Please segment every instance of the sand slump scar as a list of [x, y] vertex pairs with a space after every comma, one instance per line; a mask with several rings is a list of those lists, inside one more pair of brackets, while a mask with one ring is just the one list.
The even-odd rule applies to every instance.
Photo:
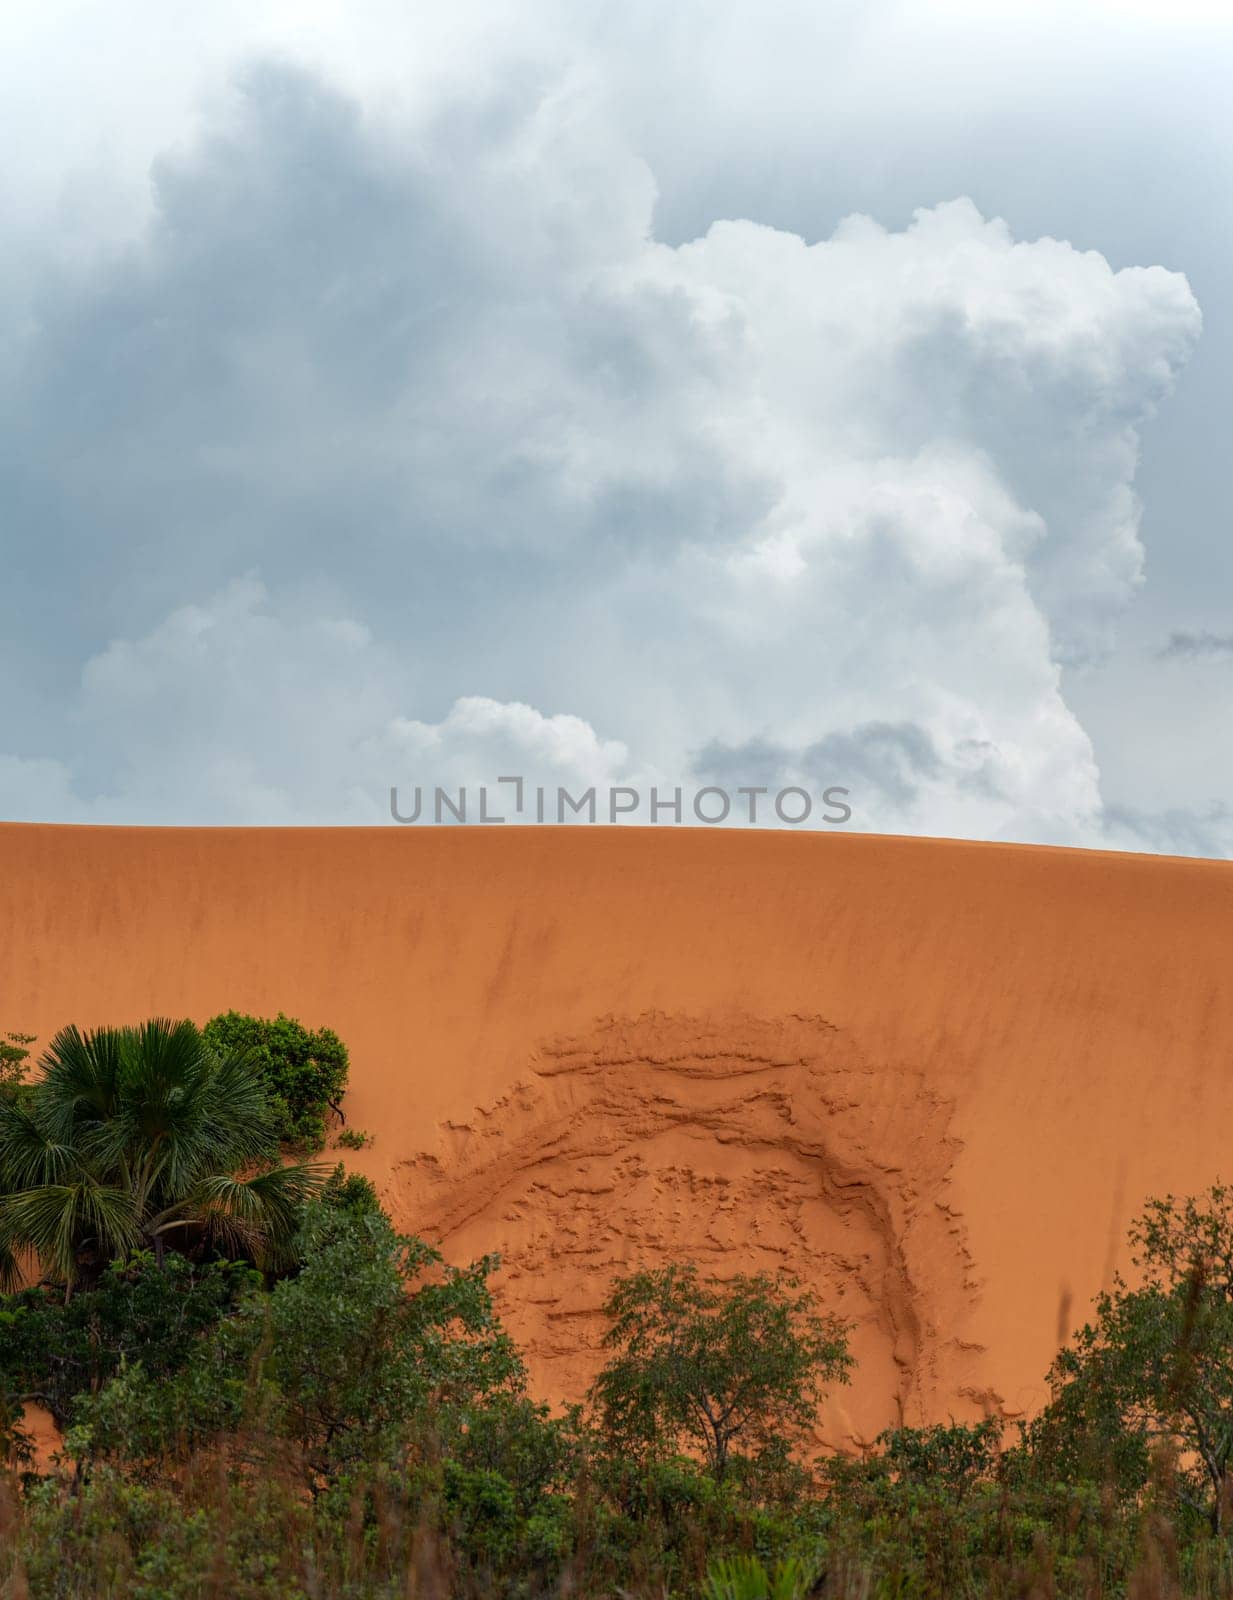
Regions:
[[730, 789], [712, 784], [687, 793], [681, 786], [643, 790], [632, 786], [589, 787], [576, 795], [563, 786], [530, 785], [521, 777], [497, 778], [495, 795], [486, 784], [475, 789], [416, 786], [401, 792], [396, 785], [388, 791], [391, 819], [400, 825], [501, 824], [508, 822], [615, 824], [623, 820], [670, 826], [693, 822], [709, 826], [726, 824], [755, 825], [777, 822], [790, 827], [815, 822], [836, 826], [850, 822], [853, 809], [846, 803], [851, 791], [843, 786], [828, 786], [818, 797], [803, 787], [740, 786]]

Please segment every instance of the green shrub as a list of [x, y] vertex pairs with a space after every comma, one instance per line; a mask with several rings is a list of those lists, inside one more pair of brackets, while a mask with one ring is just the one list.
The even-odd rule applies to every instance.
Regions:
[[826, 1382], [847, 1382], [852, 1361], [844, 1322], [820, 1311], [815, 1295], [782, 1276], [738, 1274], [729, 1279], [701, 1278], [693, 1264], [674, 1263], [658, 1270], [636, 1272], [615, 1282], [603, 1309], [610, 1325], [603, 1342], [610, 1355], [592, 1387], [592, 1399], [607, 1437], [626, 1451], [651, 1455], [683, 1448], [698, 1452], [717, 1481], [724, 1478], [738, 1453], [757, 1456], [808, 1436]]
[[[113, 1468], [97, 1468], [76, 1487], [48, 1480], [28, 1495], [18, 1543], [7, 1554], [20, 1560], [20, 1580], [4, 1592], [31, 1596], [31, 1600], [202, 1600], [206, 1596], [226, 1595], [229, 1600], [302, 1600], [317, 1592], [315, 1567], [334, 1565], [333, 1577], [346, 1580], [346, 1567], [334, 1552], [345, 1543], [345, 1530], [333, 1524], [315, 1528], [312, 1514], [277, 1473], [265, 1472], [228, 1480], [209, 1462], [201, 1473], [177, 1485], [135, 1483]], [[345, 1589], [334, 1581], [326, 1593], [377, 1596], [379, 1589]]]
[[319, 1198], [325, 1206], [357, 1215], [379, 1215], [382, 1210], [375, 1187], [370, 1180], [359, 1174], [348, 1174], [341, 1162], [335, 1166], [322, 1190]]
[[14, 1094], [23, 1084], [25, 1079], [25, 1067], [30, 1053], [27, 1047], [34, 1042], [35, 1036], [17, 1032], [0, 1033], [0, 1093]]
[[359, 1213], [316, 1202], [308, 1207], [301, 1238], [306, 1263], [297, 1276], [277, 1283], [269, 1297], [266, 1375], [280, 1394], [281, 1427], [302, 1457], [314, 1485], [365, 1463], [377, 1466], [401, 1457], [411, 1432], [423, 1428], [434, 1411], [453, 1414], [494, 1395], [521, 1391], [523, 1374], [520, 1358], [494, 1312], [487, 1279], [496, 1262], [488, 1257], [465, 1268], [450, 1267], [423, 1240], [399, 1235], [383, 1213]]
[[469, 1469], [499, 1471], [513, 1488], [521, 1516], [532, 1517], [553, 1493], [573, 1488], [582, 1470], [587, 1444], [577, 1410], [553, 1418], [548, 1407], [519, 1392], [502, 1392], [485, 1396], [480, 1404], [459, 1409], [456, 1424], [442, 1439], [456, 1460]]
[[924, 1428], [901, 1427], [884, 1431], [876, 1441], [883, 1448], [888, 1466], [901, 1480], [942, 1488], [958, 1502], [979, 1483], [991, 1479], [996, 1465], [1003, 1425], [999, 1418], [993, 1417], [976, 1424], [936, 1425]]
[[337, 1134], [336, 1143], [342, 1147], [357, 1150], [365, 1148], [373, 1143], [373, 1135], [359, 1129], [344, 1128]]
[[451, 1460], [445, 1463], [444, 1482], [444, 1503], [460, 1545], [471, 1562], [483, 1570], [495, 1574], [507, 1570], [515, 1550], [519, 1531], [516, 1501], [512, 1486], [499, 1472], [482, 1469], [469, 1469]]
[[77, 1422], [65, 1435], [65, 1452], [78, 1463], [93, 1468], [103, 1461], [121, 1467], [135, 1480], [158, 1482], [171, 1461], [186, 1461], [221, 1438], [235, 1434], [247, 1420], [272, 1411], [278, 1397], [253, 1369], [259, 1348], [260, 1324], [252, 1319], [228, 1319], [198, 1344], [183, 1367], [169, 1376], [152, 1375], [141, 1362], [126, 1364], [97, 1392], [78, 1395], [75, 1407]]
[[[1087, 1449], [1058, 1451], [1055, 1432], [1111, 1423], [1111, 1409], [1058, 1411], [1043, 1442], [1028, 1427], [1016, 1448], [1001, 1452], [997, 1423], [889, 1429], [873, 1452], [800, 1470], [775, 1436], [729, 1455], [722, 1474], [700, 1449], [679, 1454], [680, 1423], [668, 1412], [655, 1439], [636, 1431], [632, 1449], [576, 1409], [560, 1417], [528, 1397], [519, 1356], [499, 1326], [487, 1285], [492, 1260], [453, 1270], [425, 1243], [397, 1234], [369, 1184], [338, 1167], [319, 1196], [300, 1210], [298, 1271], [272, 1284], [246, 1268], [137, 1257], [68, 1301], [34, 1289], [0, 1302], [0, 1441], [17, 1476], [0, 1474], [0, 1597], [4, 1600], [205, 1600], [391, 1600], [411, 1594], [459, 1600], [608, 1600], [617, 1594], [685, 1600], [1092, 1600], [1233, 1600], [1233, 1539], [1215, 1531], [1203, 1489], [1176, 1459], [1153, 1452], [1146, 1479], [1088, 1475]], [[1218, 1291], [1216, 1259], [1189, 1289], [1191, 1319], [1165, 1340], [1155, 1300], [1133, 1302], [1134, 1318], [1101, 1320], [1098, 1346], [1082, 1332], [1073, 1348], [1101, 1362], [1066, 1375], [1080, 1399], [1111, 1385], [1117, 1403], [1153, 1401], [1150, 1363], [1169, 1349], [1177, 1394], [1223, 1402], [1224, 1322], [1200, 1298]], [[734, 1304], [757, 1312], [756, 1326], [697, 1326], [725, 1310], [715, 1285], [700, 1305], [686, 1273], [650, 1284], [673, 1329], [687, 1331], [708, 1404], [741, 1365], [760, 1381], [776, 1375], [750, 1343], [766, 1329], [791, 1332], [791, 1320], [770, 1316], [782, 1300], [764, 1280], [740, 1285]], [[64, 1446], [77, 1474], [42, 1478], [22, 1469], [18, 1405], [35, 1382], [69, 1425]], [[1225, 1211], [1162, 1202], [1152, 1209], [1149, 1268], [1172, 1247], [1183, 1287], [1195, 1240], [1226, 1239]]]
[[702, 1600], [804, 1600], [813, 1586], [816, 1576], [799, 1558], [789, 1557], [776, 1563], [769, 1569], [759, 1557], [749, 1554], [719, 1559], [709, 1567]]
[[348, 1081], [349, 1061], [347, 1049], [336, 1033], [324, 1027], [311, 1032], [298, 1021], [281, 1013], [273, 1020], [231, 1011], [211, 1018], [202, 1031], [208, 1043], [219, 1051], [242, 1049], [250, 1054], [265, 1076], [281, 1142], [318, 1150], [326, 1141], [326, 1117], [332, 1111], [342, 1118], [341, 1101]]
[[74, 1424], [83, 1395], [96, 1390], [125, 1365], [139, 1361], [152, 1380], [159, 1383], [184, 1366], [200, 1338], [255, 1290], [261, 1275], [244, 1265], [222, 1261], [200, 1267], [177, 1255], [169, 1255], [159, 1270], [150, 1252], [143, 1252], [107, 1268], [95, 1289], [79, 1292], [68, 1301], [44, 1287], [27, 1289], [2, 1301], [3, 1336], [0, 1340], [0, 1391], [9, 1396], [38, 1399], [62, 1428]]

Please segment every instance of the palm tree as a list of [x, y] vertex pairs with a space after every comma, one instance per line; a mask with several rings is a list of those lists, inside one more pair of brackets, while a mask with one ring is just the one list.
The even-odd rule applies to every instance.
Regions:
[[263, 1079], [243, 1052], [215, 1053], [192, 1022], [157, 1019], [137, 1027], [61, 1030], [40, 1063], [41, 1073], [20, 1097], [0, 1097], [0, 1285], [14, 1286], [22, 1253], [36, 1255], [46, 1272], [65, 1283], [67, 1293], [88, 1276], [92, 1265], [124, 1257], [136, 1249], [152, 1249], [160, 1266], [166, 1247], [206, 1238], [270, 1267], [285, 1259], [301, 1203], [325, 1181], [320, 1165], [275, 1166], [277, 1147]]

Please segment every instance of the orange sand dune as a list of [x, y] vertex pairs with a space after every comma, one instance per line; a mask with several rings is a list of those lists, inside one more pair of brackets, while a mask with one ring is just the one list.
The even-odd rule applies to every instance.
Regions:
[[454, 1260], [499, 1250], [501, 1300], [545, 1396], [577, 1398], [593, 1368], [599, 1304], [613, 1272], [686, 1256], [720, 1272], [783, 1265], [801, 1273], [854, 1322], [859, 1373], [826, 1413], [829, 1438], [867, 1438], [888, 1422], [1020, 1413], [1037, 1405], [1059, 1335], [1119, 1262], [1125, 1226], [1145, 1194], [1202, 1186], [1225, 1170], [1233, 1110], [1233, 869], [1222, 863], [884, 837], [623, 829], [134, 830], [0, 826], [0, 1026], [48, 1034], [65, 1022], [123, 1022], [162, 1012], [203, 1018], [227, 1006], [335, 1025], [353, 1051], [349, 1120], [376, 1140], [354, 1163], [374, 1177], [400, 1223], [441, 1242]]

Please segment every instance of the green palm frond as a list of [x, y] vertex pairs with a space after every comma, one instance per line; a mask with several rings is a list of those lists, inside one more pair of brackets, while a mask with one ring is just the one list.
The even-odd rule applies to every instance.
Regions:
[[69, 1143], [85, 1125], [107, 1121], [116, 1111], [120, 1089], [122, 1029], [100, 1028], [91, 1034], [71, 1025], [55, 1035], [41, 1062], [43, 1076], [38, 1082], [38, 1100], [50, 1132], [59, 1143]]
[[816, 1581], [816, 1572], [807, 1566], [799, 1557], [791, 1556], [779, 1561], [770, 1570], [757, 1555], [744, 1554], [718, 1559], [710, 1564], [703, 1590], [703, 1600], [804, 1600]]
[[125, 1171], [143, 1206], [156, 1210], [189, 1191], [204, 1174], [250, 1165], [271, 1152], [272, 1126], [264, 1084], [250, 1062], [240, 1056], [220, 1058], [210, 1049], [193, 1023], [158, 1019], [145, 1025], [120, 1031], [121, 1079], [114, 1116], [83, 1131], [83, 1146], [101, 1167]]
[[212, 1140], [220, 1157], [219, 1166], [243, 1167], [268, 1156], [276, 1146], [276, 1129], [265, 1082], [250, 1053], [242, 1050], [234, 1050], [214, 1057], [208, 1095], [203, 1108], [207, 1111]]
[[95, 1243], [101, 1251], [114, 1257], [126, 1253], [141, 1243], [141, 1231], [134, 1213], [131, 1195], [122, 1190], [103, 1186], [84, 1176], [74, 1183], [45, 1184], [0, 1198], [0, 1234], [11, 1243], [30, 1247], [57, 1275], [70, 1279], [75, 1275], [79, 1251], [85, 1243]]
[[120, 1070], [115, 1108], [108, 1120], [83, 1131], [83, 1142], [95, 1158], [125, 1171], [140, 1195], [159, 1188], [181, 1190], [208, 1159], [211, 1141], [202, 1105], [213, 1063], [193, 1023], [156, 1019], [143, 1025], [118, 1031]]
[[134, 1027], [62, 1030], [53, 1040], [27, 1098], [0, 1103], [0, 1194], [0, 1238], [15, 1250], [29, 1245], [57, 1272], [71, 1274], [85, 1245], [114, 1256], [152, 1238], [167, 1243], [198, 1226], [245, 1252], [283, 1253], [298, 1226], [302, 1202], [325, 1183], [325, 1168], [309, 1165], [263, 1170], [250, 1177], [236, 1176], [268, 1162], [278, 1148], [266, 1086], [260, 1067], [245, 1052], [216, 1053], [192, 1022], [159, 1018]]
[[297, 1230], [304, 1201], [321, 1190], [328, 1178], [328, 1166], [317, 1162], [270, 1169], [244, 1180], [219, 1172], [202, 1179], [187, 1197], [150, 1222], [152, 1232], [167, 1233], [191, 1223], [202, 1223], [215, 1239], [250, 1250], [261, 1249], [279, 1259]]
[[19, 1260], [7, 1246], [0, 1244], [0, 1293], [7, 1295], [16, 1293], [23, 1286], [23, 1275]]
[[12, 1241], [6, 1237], [0, 1226], [0, 1294], [13, 1294], [23, 1287], [27, 1279], [22, 1257], [26, 1252], [14, 1247]]
[[299, 1210], [305, 1201], [320, 1190], [328, 1179], [329, 1167], [322, 1163], [305, 1163], [271, 1169], [245, 1179], [240, 1179], [221, 1173], [210, 1176], [199, 1183], [187, 1202], [204, 1210], [221, 1212], [252, 1222], [270, 1226], [292, 1228], [298, 1225]]
[[71, 1146], [58, 1142], [52, 1137], [36, 1102], [17, 1101], [7, 1097], [0, 1097], [0, 1185], [6, 1192], [35, 1187], [44, 1183], [61, 1181], [77, 1168], [78, 1156]]

